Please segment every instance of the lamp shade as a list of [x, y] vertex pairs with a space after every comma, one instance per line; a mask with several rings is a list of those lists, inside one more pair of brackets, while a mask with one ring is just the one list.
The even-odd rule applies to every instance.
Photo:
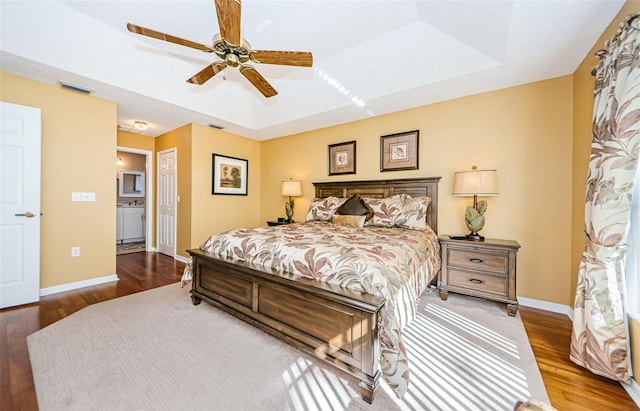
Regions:
[[472, 170], [468, 171], [454, 172], [454, 178], [452, 196], [472, 196], [476, 195], [481, 196], [494, 196], [498, 195], [497, 178], [497, 174], [496, 170]]
[[282, 181], [281, 186], [281, 196], [301, 196], [301, 182], [296, 180], [290, 180], [288, 181]]

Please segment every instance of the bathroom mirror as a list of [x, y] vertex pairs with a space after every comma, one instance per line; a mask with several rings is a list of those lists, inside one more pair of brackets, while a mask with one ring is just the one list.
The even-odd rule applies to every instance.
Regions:
[[145, 172], [139, 171], [120, 170], [119, 177], [119, 197], [145, 197]]

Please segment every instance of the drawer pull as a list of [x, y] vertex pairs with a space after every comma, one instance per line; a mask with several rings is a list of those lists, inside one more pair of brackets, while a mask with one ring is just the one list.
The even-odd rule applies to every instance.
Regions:
[[485, 261], [483, 259], [475, 258], [469, 258], [468, 261], [474, 263], [483, 264]]
[[484, 284], [485, 282], [485, 280], [478, 279], [472, 278], [470, 279], [468, 279], [468, 281], [473, 283], [476, 284]]

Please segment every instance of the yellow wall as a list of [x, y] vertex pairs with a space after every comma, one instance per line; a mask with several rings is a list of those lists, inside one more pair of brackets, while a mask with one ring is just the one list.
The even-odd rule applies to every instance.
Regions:
[[117, 131], [117, 146], [149, 151], [155, 151], [155, 138], [122, 131]]
[[[192, 128], [192, 204], [190, 248], [195, 248], [204, 242], [210, 235], [233, 228], [257, 226], [263, 224], [260, 219], [260, 200], [261, 196], [260, 183], [261, 168], [260, 142], [224, 132], [213, 128], [194, 124]], [[212, 153], [248, 160], [248, 179], [247, 196], [239, 195], [212, 195]], [[181, 255], [186, 255], [184, 247], [178, 250]]]
[[[423, 176], [441, 176], [439, 203], [439, 230], [441, 234], [465, 234], [464, 209], [472, 199], [450, 196], [453, 171], [469, 169], [475, 164], [480, 168], [497, 168], [500, 196], [488, 198], [487, 224], [482, 232], [486, 237], [514, 239], [522, 245], [518, 258], [517, 295], [562, 304], [568, 304], [570, 291], [571, 204], [572, 108], [573, 85], [571, 75], [554, 79], [467, 97], [337, 126], [262, 142], [262, 221], [284, 215], [284, 200], [279, 194], [279, 181], [292, 177], [303, 181], [303, 197], [296, 202], [294, 220], [303, 220], [313, 194], [312, 181], [403, 178]], [[420, 129], [419, 171], [379, 172], [379, 136], [414, 129]], [[357, 141], [357, 175], [329, 176], [327, 170], [327, 145], [351, 140]]]
[[[115, 198], [116, 194], [114, 181], [115, 167], [117, 108], [115, 103], [0, 72], [0, 99], [7, 102], [40, 108], [42, 113], [42, 183], [41, 210], [43, 214], [41, 221], [41, 288], [43, 288], [115, 274]], [[96, 192], [96, 202], [71, 202], [72, 192]], [[81, 247], [80, 257], [71, 257], [71, 247]]]

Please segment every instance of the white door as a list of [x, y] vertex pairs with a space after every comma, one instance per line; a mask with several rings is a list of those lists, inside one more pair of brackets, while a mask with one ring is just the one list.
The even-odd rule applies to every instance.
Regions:
[[40, 261], [40, 196], [41, 154], [41, 109], [0, 102], [0, 206], [1, 210], [0, 231], [0, 308], [9, 307], [39, 301], [40, 275], [39, 269]]
[[158, 153], [158, 251], [175, 258], [176, 220], [176, 179], [177, 175], [176, 164], [176, 148], [164, 151]]

